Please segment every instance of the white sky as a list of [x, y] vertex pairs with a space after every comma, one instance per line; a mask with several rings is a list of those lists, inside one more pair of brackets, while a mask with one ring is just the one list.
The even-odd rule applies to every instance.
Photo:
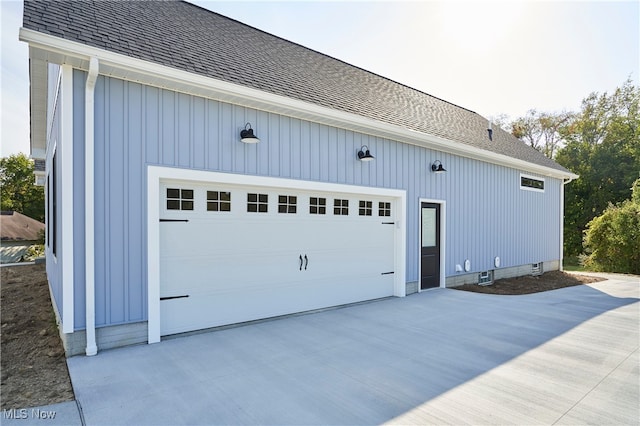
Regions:
[[[592, 2], [524, 1], [513, 0], [508, 2], [422, 1], [402, 2], [392, 1], [328, 1], [244, 2], [192, 1], [206, 8], [472, 110], [486, 117], [508, 114], [513, 119], [533, 108], [544, 111], [579, 110], [582, 99], [592, 92], [611, 92], [629, 77], [638, 85], [640, 62], [640, 3], [636, 1], [612, 2]], [[2, 29], [1, 60], [1, 110], [0, 157], [29, 150], [28, 48], [17, 39], [22, 20], [22, 1], [0, 0], [0, 12]]]

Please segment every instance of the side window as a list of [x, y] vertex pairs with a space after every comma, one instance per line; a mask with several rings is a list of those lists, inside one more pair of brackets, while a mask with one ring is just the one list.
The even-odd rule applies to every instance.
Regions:
[[47, 247], [51, 247], [51, 209], [50, 205], [51, 197], [51, 181], [48, 175], [45, 182], [46, 192], [45, 206], [46, 204], [46, 222], [47, 226], [46, 231], [46, 241]]
[[310, 197], [309, 206], [309, 213], [312, 214], [317, 214], [322, 215], [326, 214], [326, 198], [312, 197]]
[[53, 254], [56, 255], [57, 253], [57, 180], [56, 173], [57, 169], [56, 162], [57, 153], [55, 151], [52, 160], [51, 184], [52, 186], [51, 194], [52, 198], [51, 207], [52, 211], [51, 218], [51, 245]]
[[379, 202], [379, 216], [384, 217], [392, 216], [391, 215], [391, 203], [389, 202]]
[[257, 212], [264, 213], [268, 212], [268, 194], [248, 193], [247, 196], [247, 212]]
[[334, 215], [348, 215], [349, 207], [348, 202], [349, 204], [348, 200], [344, 199], [334, 199]]
[[544, 178], [538, 178], [522, 174], [520, 176], [520, 189], [540, 192], [544, 192], [544, 185], [545, 183]]
[[231, 192], [213, 191], [207, 191], [207, 211], [215, 211], [213, 212], [222, 211], [227, 212], [231, 210]]
[[194, 210], [194, 191], [190, 189], [167, 188], [166, 196], [167, 200], [166, 205], [168, 210]]
[[360, 200], [359, 203], [359, 215], [362, 216], [372, 216], [372, 201], [368, 201]]
[[293, 196], [279, 195], [278, 200], [278, 213], [296, 213], [297, 205], [297, 197]]

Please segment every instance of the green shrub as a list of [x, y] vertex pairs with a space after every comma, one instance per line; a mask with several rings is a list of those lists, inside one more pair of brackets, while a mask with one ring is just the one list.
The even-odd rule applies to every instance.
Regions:
[[601, 215], [596, 217], [588, 223], [584, 241], [584, 245], [587, 256], [584, 261], [585, 267], [593, 271], [615, 272], [640, 274], [640, 178], [633, 185], [631, 198], [617, 205], [610, 205]]
[[40, 257], [44, 257], [45, 253], [44, 246], [43, 244], [38, 244], [34, 245], [31, 245], [27, 250], [27, 251], [23, 257], [24, 261], [32, 261]]

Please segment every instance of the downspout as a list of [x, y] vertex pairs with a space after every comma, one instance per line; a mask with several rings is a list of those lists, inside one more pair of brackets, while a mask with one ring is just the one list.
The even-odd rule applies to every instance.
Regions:
[[95, 322], [95, 245], [94, 240], [95, 234], [94, 211], [94, 94], [99, 68], [99, 62], [97, 58], [91, 57], [85, 92], [85, 223], [85, 300], [86, 322], [86, 356], [93, 356], [97, 354]]

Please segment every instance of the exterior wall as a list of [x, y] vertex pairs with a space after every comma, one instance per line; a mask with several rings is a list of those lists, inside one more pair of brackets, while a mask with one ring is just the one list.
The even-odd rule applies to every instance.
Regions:
[[[56, 164], [53, 168], [54, 155], [56, 151], [58, 142], [61, 136], [61, 127], [60, 98], [61, 88], [59, 84], [60, 66], [50, 64], [48, 71], [48, 85], [49, 101], [47, 113], [47, 136], [46, 159], [47, 181], [45, 189], [46, 198], [45, 217], [46, 226], [45, 231], [45, 248], [46, 270], [53, 302], [58, 313], [62, 317], [64, 307], [62, 301], [62, 253], [60, 249], [60, 232], [62, 221], [60, 212], [62, 205], [62, 195], [60, 184], [62, 178], [59, 155], [55, 156]], [[55, 180], [58, 187], [55, 192], [58, 212], [55, 216], [55, 224], [51, 223], [54, 219], [53, 208], [53, 187], [54, 181], [53, 174], [54, 170], [56, 175]], [[52, 232], [54, 225], [58, 233], [56, 243], [56, 254], [54, 255]]]
[[[520, 170], [485, 163], [415, 146], [275, 114], [101, 76], [95, 90], [95, 117], [96, 325], [101, 326], [143, 321], [147, 319], [146, 258], [146, 166], [155, 165], [407, 190], [407, 282], [418, 281], [419, 198], [446, 200], [446, 277], [455, 276], [455, 265], [470, 259], [473, 273], [493, 269], [493, 257], [500, 256], [502, 269], [560, 258], [560, 198], [561, 180], [546, 177], [544, 193], [520, 190]], [[84, 328], [84, 299], [77, 297], [82, 283], [76, 268], [76, 329]], [[261, 140], [256, 146], [239, 143], [239, 133], [248, 121]], [[358, 162], [355, 154], [362, 145], [367, 145], [377, 160], [369, 163]], [[435, 160], [441, 161], [448, 173], [435, 175], [429, 166]], [[80, 128], [74, 128], [76, 156], [83, 138]], [[78, 83], [75, 88], [76, 101], [81, 104], [85, 87]], [[83, 164], [76, 161], [75, 176], [84, 176]], [[75, 121], [82, 121], [82, 108], [74, 106]], [[84, 73], [76, 71], [74, 81], [84, 80]], [[81, 221], [76, 210], [76, 223]]]

